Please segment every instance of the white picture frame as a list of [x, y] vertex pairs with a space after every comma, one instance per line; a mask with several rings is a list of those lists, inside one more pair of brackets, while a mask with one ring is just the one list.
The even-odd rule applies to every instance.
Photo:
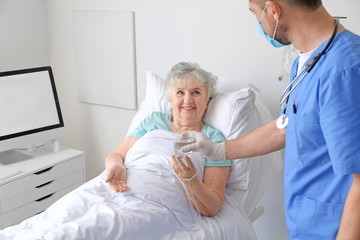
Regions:
[[80, 102], [103, 105], [114, 107], [137, 110], [136, 78], [135, 49], [134, 12], [120, 11], [105, 11], [73, 10], [73, 17], [74, 42], [75, 64], [75, 72], [77, 84], [77, 97]]

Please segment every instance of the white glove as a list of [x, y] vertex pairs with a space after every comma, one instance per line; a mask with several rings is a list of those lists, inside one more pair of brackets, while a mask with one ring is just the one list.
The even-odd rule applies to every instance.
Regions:
[[215, 143], [210, 140], [206, 135], [200, 132], [191, 131], [190, 133], [194, 136], [195, 140], [195, 142], [184, 146], [180, 149], [180, 151], [185, 152], [200, 152], [206, 156], [209, 160], [214, 161], [219, 161], [226, 160], [225, 143], [226, 142], [219, 143]]

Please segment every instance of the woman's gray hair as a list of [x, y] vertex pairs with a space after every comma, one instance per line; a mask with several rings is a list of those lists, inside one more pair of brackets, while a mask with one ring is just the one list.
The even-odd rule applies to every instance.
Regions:
[[165, 93], [168, 99], [170, 99], [171, 91], [172, 86], [180, 81], [185, 80], [191, 76], [196, 77], [198, 83], [206, 87], [208, 95], [208, 100], [216, 96], [216, 86], [218, 78], [211, 73], [204, 70], [200, 68], [200, 66], [196, 63], [185, 62], [181, 62], [175, 65], [174, 65], [167, 75], [164, 84]]

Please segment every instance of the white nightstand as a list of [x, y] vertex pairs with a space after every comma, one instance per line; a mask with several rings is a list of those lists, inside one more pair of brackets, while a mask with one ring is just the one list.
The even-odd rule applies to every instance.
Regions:
[[35, 215], [43, 211], [58, 199], [81, 185], [85, 182], [85, 154], [81, 151], [70, 149], [61, 149], [57, 152], [47, 152], [42, 150], [34, 153], [32, 159], [5, 165], [4, 166], [18, 169], [22, 172], [5, 180], [0, 181], [0, 229], [16, 224], [27, 218]]

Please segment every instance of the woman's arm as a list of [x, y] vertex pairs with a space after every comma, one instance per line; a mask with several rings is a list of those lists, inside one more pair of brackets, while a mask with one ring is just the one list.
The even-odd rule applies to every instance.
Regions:
[[127, 190], [126, 179], [126, 168], [124, 164], [125, 156], [129, 150], [139, 138], [128, 136], [117, 148], [106, 157], [105, 161], [105, 165], [107, 172], [106, 181], [113, 190], [117, 192], [124, 192]]
[[202, 183], [199, 178], [190, 185], [193, 193], [192, 201], [198, 205], [201, 214], [205, 216], [214, 216], [222, 207], [224, 203], [225, 195], [226, 184], [230, 171], [230, 167], [206, 167], [204, 173], [204, 179]]
[[186, 155], [184, 158], [187, 163], [187, 167], [183, 162], [181, 158], [172, 156], [173, 162], [173, 168], [175, 172], [183, 182], [195, 208], [204, 216], [214, 216], [222, 207], [224, 203], [225, 195], [225, 190], [226, 184], [230, 171], [230, 167], [206, 167], [204, 173], [204, 181], [202, 182], [199, 178], [196, 173], [196, 169], [193, 164], [190, 158]]

